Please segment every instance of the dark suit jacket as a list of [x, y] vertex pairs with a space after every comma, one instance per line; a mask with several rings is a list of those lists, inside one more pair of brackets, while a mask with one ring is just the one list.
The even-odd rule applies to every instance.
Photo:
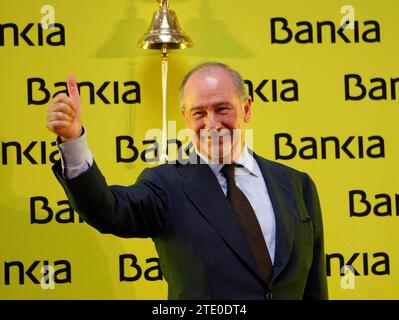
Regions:
[[73, 207], [87, 223], [103, 233], [109, 233], [122, 237], [152, 237], [159, 256], [162, 273], [168, 284], [168, 299], [264, 299], [272, 297], [276, 299], [327, 299], [327, 288], [322, 219], [317, 192], [314, 184], [307, 174], [268, 160], [254, 154], [263, 174], [275, 213], [276, 225], [276, 244], [273, 276], [270, 286], [264, 282], [239, 225], [215, 176], [207, 164], [167, 164], [144, 170], [134, 185], [126, 187], [120, 186], [109, 186], [95, 163], [89, 170], [75, 178], [66, 181], [62, 176], [60, 163], [55, 164], [53, 168]]

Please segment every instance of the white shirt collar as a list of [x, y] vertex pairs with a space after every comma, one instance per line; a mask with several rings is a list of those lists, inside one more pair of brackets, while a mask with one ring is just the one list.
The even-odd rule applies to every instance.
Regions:
[[[247, 174], [249, 173], [255, 176], [258, 176], [259, 174], [258, 170], [256, 170], [257, 166], [255, 166], [255, 161], [256, 161], [253, 156], [249, 151], [249, 149], [245, 145], [243, 151], [241, 155], [235, 162], [240, 168], [241, 169]], [[210, 163], [209, 159], [208, 159], [197, 151], [197, 148], [196, 151], [197, 153], [204, 163], [208, 164], [216, 176], [218, 174], [223, 166], [223, 164], [214, 164]]]

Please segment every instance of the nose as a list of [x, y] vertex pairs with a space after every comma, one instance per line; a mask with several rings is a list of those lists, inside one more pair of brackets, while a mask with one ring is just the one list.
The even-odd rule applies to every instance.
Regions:
[[206, 119], [206, 129], [210, 130], [211, 129], [218, 130], [221, 128], [221, 124], [217, 116], [214, 112], [213, 113], [212, 111], [208, 113]]

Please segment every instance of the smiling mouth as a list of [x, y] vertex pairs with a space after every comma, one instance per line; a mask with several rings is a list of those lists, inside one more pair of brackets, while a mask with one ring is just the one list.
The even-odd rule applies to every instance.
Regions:
[[230, 131], [224, 131], [226, 132], [221, 132], [217, 134], [211, 133], [212, 134], [207, 133], [203, 134], [200, 134], [200, 137], [203, 139], [214, 139], [219, 138], [230, 137], [231, 135]]
[[202, 138], [202, 141], [213, 144], [219, 144], [226, 143], [230, 142], [230, 137], [225, 135], [225, 136], [207, 137]]

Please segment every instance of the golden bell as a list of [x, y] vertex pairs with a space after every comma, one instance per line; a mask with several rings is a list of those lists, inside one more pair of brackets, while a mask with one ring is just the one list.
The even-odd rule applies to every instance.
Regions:
[[191, 40], [181, 29], [174, 11], [169, 9], [168, 8], [168, 0], [159, 1], [161, 8], [154, 13], [151, 25], [143, 37], [139, 40], [138, 45], [139, 48], [148, 49], [158, 49], [162, 50], [163, 54], [166, 54], [167, 49], [184, 49], [193, 45]]

